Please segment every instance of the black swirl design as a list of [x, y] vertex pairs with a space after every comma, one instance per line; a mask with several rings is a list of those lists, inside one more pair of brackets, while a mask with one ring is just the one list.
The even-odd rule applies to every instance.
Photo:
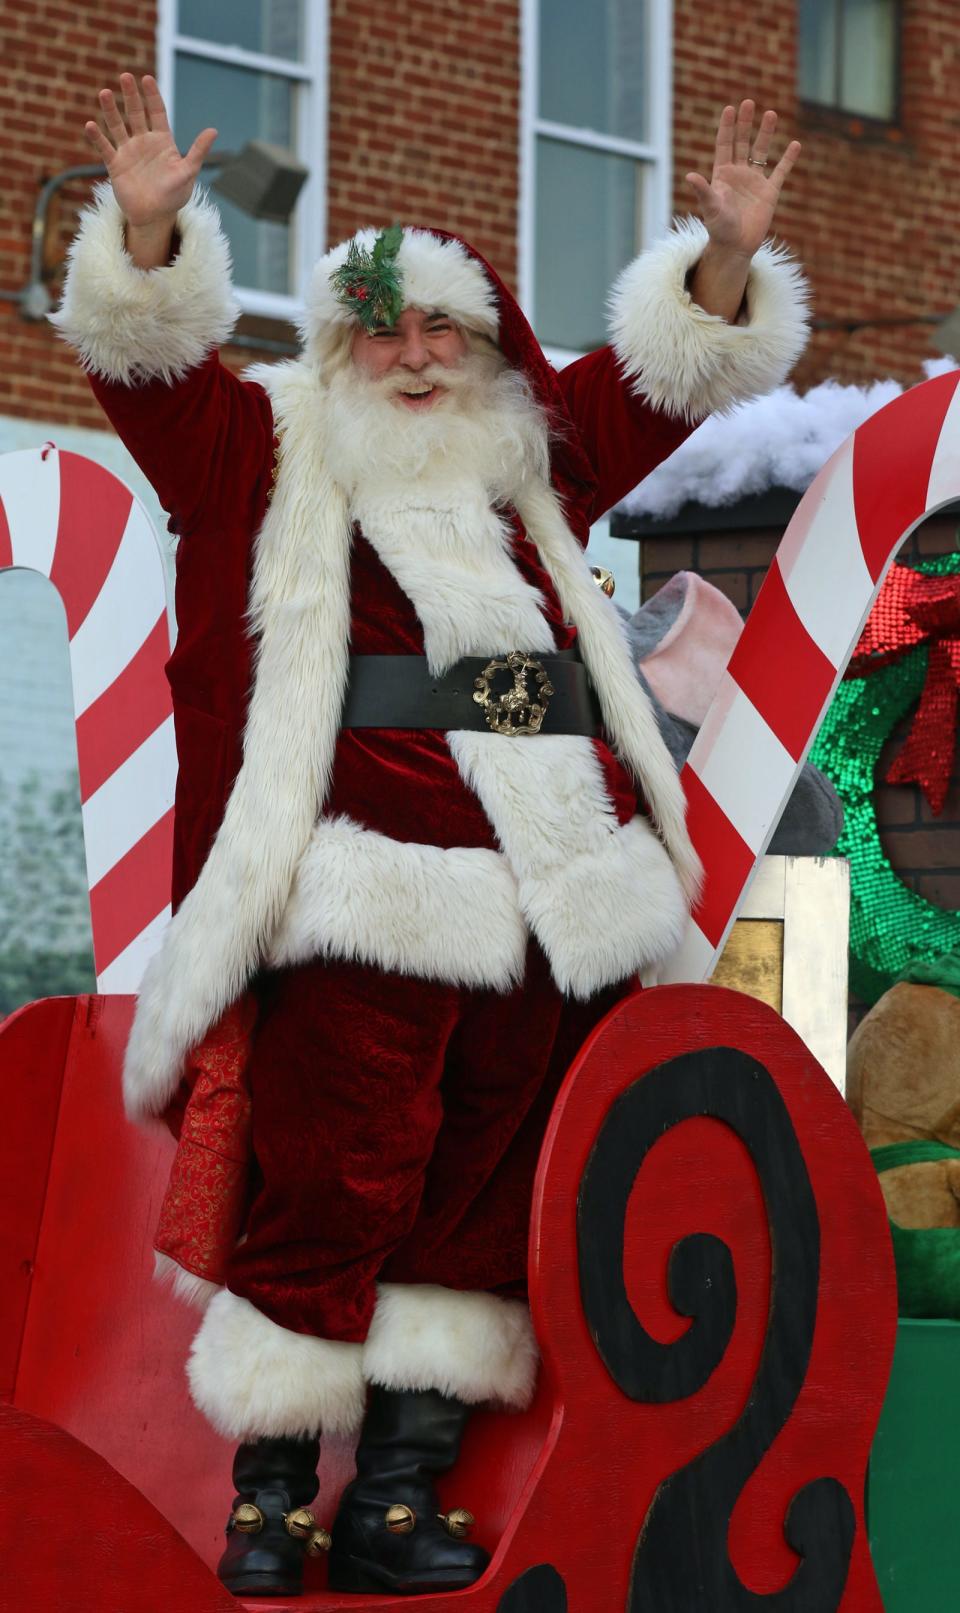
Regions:
[[820, 1259], [819, 1218], [806, 1166], [784, 1102], [771, 1076], [757, 1061], [737, 1049], [721, 1047], [681, 1055], [638, 1079], [610, 1108], [583, 1175], [578, 1202], [579, 1278], [585, 1314], [599, 1354], [617, 1385], [634, 1400], [662, 1404], [692, 1395], [704, 1385], [730, 1345], [737, 1300], [733, 1262], [727, 1245], [707, 1234], [684, 1238], [673, 1249], [667, 1274], [671, 1303], [693, 1323], [678, 1342], [664, 1346], [648, 1336], [629, 1304], [623, 1274], [624, 1226], [630, 1192], [648, 1150], [669, 1128], [700, 1115], [729, 1124], [750, 1152], [765, 1198], [772, 1246], [771, 1303], [762, 1359], [744, 1411], [734, 1429], [661, 1484], [648, 1513], [634, 1555], [626, 1613], [835, 1613], [844, 1591], [855, 1529], [854, 1506], [840, 1482], [826, 1476], [804, 1486], [792, 1499], [785, 1522], [786, 1539], [801, 1559], [786, 1587], [765, 1596], [744, 1588], [730, 1561], [727, 1542], [731, 1514], [744, 1486], [790, 1415], [807, 1373], [816, 1318]]
[[564, 1580], [552, 1565], [542, 1564], [527, 1570], [508, 1588], [498, 1605], [497, 1613], [567, 1613], [568, 1603]]

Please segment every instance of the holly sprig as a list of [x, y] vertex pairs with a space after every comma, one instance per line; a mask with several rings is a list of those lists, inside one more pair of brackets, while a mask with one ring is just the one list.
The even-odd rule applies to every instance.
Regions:
[[369, 251], [354, 240], [350, 244], [345, 262], [332, 274], [331, 281], [338, 301], [349, 309], [364, 330], [370, 331], [379, 326], [393, 327], [403, 308], [402, 274], [396, 262], [404, 232], [400, 225], [393, 225], [380, 233]]

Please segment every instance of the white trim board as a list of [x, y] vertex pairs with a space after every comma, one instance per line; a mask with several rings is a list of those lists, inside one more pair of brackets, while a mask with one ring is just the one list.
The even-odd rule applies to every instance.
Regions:
[[640, 225], [643, 242], [648, 245], [666, 230], [671, 215], [672, 195], [673, 31], [672, 0], [649, 0], [649, 33], [648, 90], [650, 113], [649, 140], [637, 142], [556, 123], [538, 117], [540, 0], [521, 0], [518, 210], [518, 279], [520, 304], [536, 330], [534, 298], [536, 239], [536, 139], [541, 134], [580, 145], [634, 157], [645, 165]]
[[737, 921], [763, 919], [783, 922], [782, 1017], [797, 1031], [841, 1092], [845, 1092], [847, 1028], [850, 883], [849, 865], [843, 858], [765, 856], [737, 914]]
[[297, 132], [296, 155], [309, 167], [309, 175], [299, 196], [293, 229], [293, 268], [297, 292], [290, 295], [235, 285], [236, 298], [244, 312], [295, 322], [303, 312], [303, 297], [313, 268], [326, 249], [329, 79], [329, 0], [308, 0], [304, 7], [305, 62], [299, 63], [180, 35], [176, 26], [177, 0], [158, 0], [157, 45], [157, 79], [166, 104], [172, 112], [174, 89], [174, 60], [178, 49], [205, 59], [285, 76], [301, 85], [301, 115]]

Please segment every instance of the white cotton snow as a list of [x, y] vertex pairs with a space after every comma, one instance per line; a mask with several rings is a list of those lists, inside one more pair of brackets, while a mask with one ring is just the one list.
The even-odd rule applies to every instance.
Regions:
[[[889, 379], [861, 387], [826, 381], [801, 395], [789, 384], [739, 406], [728, 414], [709, 418], [668, 458], [622, 501], [620, 508], [629, 515], [670, 519], [688, 501], [711, 507], [727, 505], [777, 486], [804, 492], [829, 457], [863, 421], [905, 391], [899, 382]], [[928, 379], [959, 367], [953, 358], [925, 360], [923, 368]]]

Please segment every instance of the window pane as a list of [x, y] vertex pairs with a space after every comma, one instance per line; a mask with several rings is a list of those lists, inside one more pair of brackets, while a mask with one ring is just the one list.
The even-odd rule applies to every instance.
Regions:
[[0, 1019], [23, 1003], [43, 997], [96, 990], [85, 861], [67, 635], [63, 605], [51, 582], [33, 571], [15, 569], [0, 576], [0, 996]]
[[841, 104], [845, 110], [882, 119], [893, 119], [896, 111], [896, 77], [895, 73], [897, 18], [894, 0], [845, 0], [842, 53]]
[[537, 203], [535, 326], [541, 343], [585, 351], [604, 344], [606, 295], [616, 275], [638, 250], [643, 166], [635, 160], [541, 137], [537, 143], [536, 197]]
[[303, 0], [180, 0], [178, 11], [178, 28], [181, 33], [214, 43], [235, 46], [296, 61], [304, 60]]
[[[219, 148], [237, 153], [248, 139], [258, 138], [296, 150], [296, 97], [299, 89], [293, 80], [178, 53], [175, 72], [174, 127], [180, 148], [184, 150], [204, 127], [217, 127]], [[214, 195], [233, 251], [235, 283], [244, 287], [281, 293], [291, 293], [290, 272], [292, 249], [289, 226], [254, 219], [229, 202]], [[214, 177], [215, 169], [203, 171], [207, 184]]]
[[540, 0], [539, 29], [540, 118], [638, 141], [647, 140], [648, 0]]
[[838, 92], [837, 73], [837, 14], [838, 0], [800, 0], [799, 15], [799, 87], [801, 98], [824, 105], [836, 105]]

